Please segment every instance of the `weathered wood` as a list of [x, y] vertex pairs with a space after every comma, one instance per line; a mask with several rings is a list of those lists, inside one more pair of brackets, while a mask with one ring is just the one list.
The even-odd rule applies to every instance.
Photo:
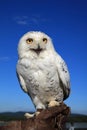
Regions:
[[8, 122], [6, 126], [0, 126], [0, 130], [65, 130], [65, 124], [67, 120], [68, 116], [70, 112], [70, 108], [68, 107], [63, 103], [60, 106], [52, 107], [45, 110], [42, 110], [40, 114], [37, 116], [30, 119], [26, 119], [21, 121], [12, 121]]

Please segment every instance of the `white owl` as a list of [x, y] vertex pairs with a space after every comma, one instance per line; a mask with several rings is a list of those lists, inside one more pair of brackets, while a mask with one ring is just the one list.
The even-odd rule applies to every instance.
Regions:
[[[68, 70], [66, 65], [64, 61], [59, 54], [58, 55], [53, 46], [53, 44], [51, 38], [44, 33], [35, 31], [33, 31], [25, 34], [20, 40], [18, 46], [18, 51], [19, 57], [17, 65], [17, 73], [18, 77], [21, 87], [31, 98], [35, 106], [37, 111], [40, 109], [45, 109], [48, 107], [56, 106], [69, 96], [70, 90], [70, 78]], [[33, 116], [27, 113], [26, 116], [28, 117]]]

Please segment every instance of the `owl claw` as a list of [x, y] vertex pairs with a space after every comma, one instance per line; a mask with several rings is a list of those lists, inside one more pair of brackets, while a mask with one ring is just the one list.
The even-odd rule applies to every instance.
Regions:
[[37, 116], [41, 113], [38, 111], [34, 114]]
[[35, 114], [25, 113], [24, 116], [28, 119], [34, 117]]
[[32, 118], [35, 116], [37, 116], [41, 113], [38, 111], [33, 114], [27, 113], [24, 114], [24, 115], [27, 119]]
[[55, 101], [50, 101], [48, 105], [48, 107], [59, 106], [61, 104], [59, 102]]

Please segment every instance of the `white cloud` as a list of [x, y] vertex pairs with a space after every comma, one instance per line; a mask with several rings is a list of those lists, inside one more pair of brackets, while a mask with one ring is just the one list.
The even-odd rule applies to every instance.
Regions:
[[28, 23], [27, 24], [28, 20], [28, 17], [26, 16], [16, 16], [18, 17], [14, 17], [14, 21], [18, 24], [23, 25], [27, 25]]
[[3, 57], [0, 57], [0, 62], [6, 62], [10, 60], [10, 57], [5, 56], [1, 56]]
[[27, 16], [18, 16], [14, 17], [14, 20], [17, 24], [22, 25], [28, 25], [33, 24], [37, 25], [43, 22], [47, 22], [49, 20], [45, 18], [42, 18], [42, 16], [35, 14], [37, 15]]
[[21, 25], [26, 25], [28, 23], [25, 21], [21, 20], [16, 22]]

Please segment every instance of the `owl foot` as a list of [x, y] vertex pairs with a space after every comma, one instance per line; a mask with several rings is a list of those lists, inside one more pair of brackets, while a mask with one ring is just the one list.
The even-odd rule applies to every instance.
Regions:
[[28, 119], [34, 117], [35, 114], [25, 113], [24, 116]]
[[24, 114], [24, 115], [27, 119], [32, 118], [35, 116], [37, 116], [41, 113], [38, 111], [33, 114], [27, 113]]
[[35, 111], [35, 116], [37, 116], [41, 113], [38, 111], [36, 113]]
[[59, 106], [61, 104], [57, 101], [50, 101], [48, 105], [48, 107]]

